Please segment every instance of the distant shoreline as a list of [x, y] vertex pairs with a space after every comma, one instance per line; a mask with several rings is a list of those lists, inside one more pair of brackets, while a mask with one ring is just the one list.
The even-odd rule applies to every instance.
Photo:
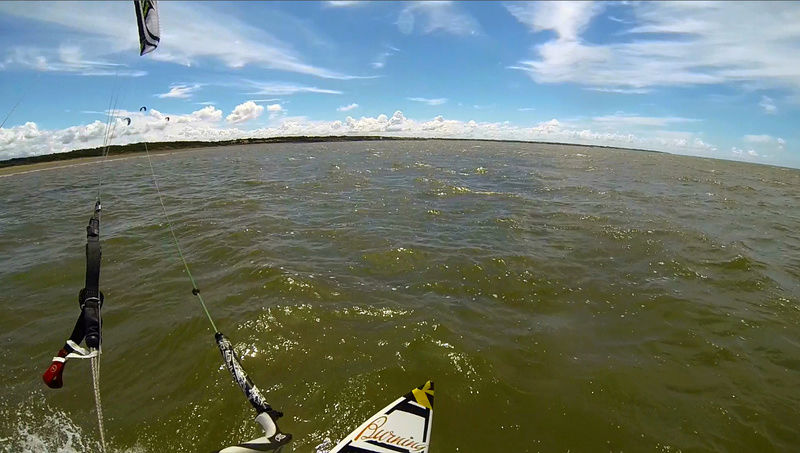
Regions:
[[[623, 149], [637, 151], [669, 154], [661, 151], [628, 148], [600, 145], [591, 145], [536, 141], [489, 139], [401, 137], [393, 136], [287, 136], [289, 137], [253, 138], [208, 142], [204, 141], [188, 141], [148, 142], [148, 150], [158, 154], [193, 149], [238, 145], [285, 143], [353, 142], [360, 141], [435, 140], [497, 142], [577, 146], [592, 148]], [[104, 147], [97, 147], [58, 153], [9, 159], [0, 162], [0, 177], [58, 168], [62, 168], [93, 163], [103, 156]], [[115, 160], [131, 157], [140, 153], [144, 153], [143, 142], [123, 145], [112, 145], [108, 147], [108, 160]], [[75, 161], [64, 165], [57, 165], [66, 161]]]

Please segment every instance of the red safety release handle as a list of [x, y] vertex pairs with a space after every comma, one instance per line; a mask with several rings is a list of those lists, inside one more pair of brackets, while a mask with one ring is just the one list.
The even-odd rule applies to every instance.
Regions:
[[48, 387], [55, 389], [61, 388], [63, 385], [62, 375], [66, 360], [64, 357], [69, 353], [64, 349], [62, 348], [51, 364], [42, 376], [43, 380]]

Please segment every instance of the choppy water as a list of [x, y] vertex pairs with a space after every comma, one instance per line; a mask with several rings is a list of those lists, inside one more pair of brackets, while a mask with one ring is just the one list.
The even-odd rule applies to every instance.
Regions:
[[[280, 427], [294, 434], [293, 451], [310, 452], [326, 438], [339, 439], [391, 399], [430, 378], [438, 386], [431, 452], [638, 451], [797, 451], [800, 440], [800, 173], [796, 170], [632, 151], [534, 144], [426, 141], [255, 145], [161, 155], [153, 159], [178, 234], [218, 326], [234, 342], [246, 369], [285, 416]], [[108, 442], [113, 451], [207, 451], [259, 435], [251, 410], [223, 368], [208, 325], [170, 243], [144, 158], [130, 158], [105, 165], [102, 287], [106, 295], [101, 385]], [[45, 389], [39, 377], [71, 330], [84, 277], [84, 231], [93, 203], [98, 164], [0, 178], [0, 443], [3, 451], [90, 451], [99, 444], [88, 363], [68, 362], [62, 390]]]

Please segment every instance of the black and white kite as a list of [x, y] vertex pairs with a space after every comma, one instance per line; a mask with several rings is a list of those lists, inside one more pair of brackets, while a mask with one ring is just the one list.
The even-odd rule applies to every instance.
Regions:
[[160, 33], [158, 13], [156, 0], [134, 0], [137, 18], [140, 47], [140, 55], [144, 55], [155, 50], [160, 42]]

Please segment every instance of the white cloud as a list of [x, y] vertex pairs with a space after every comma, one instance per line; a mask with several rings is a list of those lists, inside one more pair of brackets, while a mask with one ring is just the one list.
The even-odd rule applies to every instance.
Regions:
[[446, 98], [435, 98], [413, 97], [408, 97], [407, 100], [417, 102], [424, 103], [430, 106], [436, 106], [441, 105], [447, 102], [449, 100]]
[[777, 114], [777, 107], [775, 104], [773, 99], [767, 96], [762, 96], [761, 101], [760, 99], [759, 105], [766, 114]]
[[270, 119], [274, 119], [286, 113], [286, 111], [282, 106], [281, 104], [269, 104], [271, 105], [267, 105], [266, 110], [268, 111]]
[[337, 111], [341, 112], [345, 112], [353, 110], [359, 107], [360, 106], [356, 103], [351, 103], [351, 104], [343, 106], [337, 107]]
[[743, 138], [744, 141], [750, 143], [771, 143], [775, 141], [775, 140], [772, 136], [764, 134], [759, 135], [745, 135]]
[[516, 109], [521, 112], [529, 111], [533, 111], [536, 110], [535, 108], [531, 107], [524, 107]]
[[612, 15], [609, 15], [608, 18], [609, 20], [620, 23], [627, 24], [631, 24], [632, 22], [616, 17]]
[[0, 61], [0, 70], [17, 67], [19, 68], [44, 72], [59, 72], [77, 74], [87, 76], [107, 76], [138, 77], [146, 75], [145, 71], [128, 69], [125, 65], [114, 63], [101, 58], [88, 59], [83, 57], [83, 53], [80, 47], [73, 45], [61, 45], [57, 48], [46, 48], [27, 46], [21, 46], [9, 47], [5, 55]]
[[603, 5], [590, 2], [543, 1], [534, 3], [510, 3], [506, 5], [507, 10], [521, 22], [535, 32], [547, 30], [555, 31], [561, 39], [570, 40], [577, 40], [580, 33], [585, 30], [593, 17], [602, 10]]
[[[223, 112], [212, 105], [209, 105], [188, 114], [173, 114], [167, 115], [154, 108], [151, 108], [145, 112], [118, 110], [114, 112], [115, 117], [120, 118], [129, 117], [132, 121], [131, 126], [123, 128], [119, 128], [122, 134], [128, 134], [137, 133], [134, 131], [144, 128], [145, 130], [154, 129], [163, 130], [169, 126], [173, 126], [177, 124], [187, 124], [202, 125], [208, 127], [212, 126], [219, 122], [222, 118]], [[165, 120], [169, 117], [169, 121]]]
[[591, 121], [616, 128], [631, 127], [639, 126], [642, 127], [664, 127], [671, 124], [680, 123], [695, 122], [700, 121], [696, 119], [677, 117], [656, 117], [644, 116], [620, 113], [615, 114], [593, 117]]
[[[166, 115], [155, 109], [144, 112], [115, 111], [110, 134], [112, 144], [122, 144], [146, 141], [204, 140], [202, 137], [223, 137], [232, 135], [231, 130], [220, 130], [217, 126], [222, 116], [222, 112], [211, 105], [189, 114], [174, 114]], [[106, 121], [95, 121], [89, 124], [74, 126], [58, 130], [41, 130], [34, 122], [28, 122], [22, 125], [6, 129], [0, 129], [0, 159], [64, 152], [76, 149], [100, 147], [103, 143], [106, 133]], [[126, 125], [125, 117], [131, 118], [131, 126]]]
[[369, 3], [365, 1], [342, 0], [337, 1], [328, 1], [324, 3], [330, 7], [346, 7], [359, 6]]
[[784, 151], [786, 142], [782, 137], [774, 137], [768, 134], [750, 135], [743, 135], [743, 142], [755, 145], [762, 151], [765, 149], [770, 152], [780, 151]]
[[386, 50], [382, 52], [376, 57], [374, 61], [369, 64], [374, 68], [379, 69], [385, 67], [389, 57], [399, 52], [398, 48], [391, 46], [387, 46]]
[[[222, 110], [217, 109], [213, 106], [207, 106], [199, 110], [191, 113], [188, 117], [194, 120], [201, 121], [206, 121], [215, 122], [220, 120], [222, 116]], [[180, 115], [174, 118], [176, 122], [180, 122], [185, 116]]]
[[[213, 106], [209, 105], [188, 114], [174, 114], [168, 115], [163, 113], [156, 109], [152, 108], [145, 112], [136, 112], [116, 111], [117, 117], [130, 117], [132, 121], [132, 126], [163, 129], [169, 126], [177, 124], [192, 123], [196, 124], [203, 123], [210, 125], [220, 121], [222, 117], [222, 111]], [[123, 128], [130, 133], [134, 131], [128, 128]]]
[[[154, 109], [145, 114], [137, 112], [116, 112], [121, 116], [130, 116], [133, 122], [127, 127], [121, 118], [114, 122], [115, 127], [112, 137], [112, 144], [134, 143], [144, 141], [163, 141], [192, 140], [207, 141], [301, 135], [385, 135], [408, 137], [501, 139], [588, 144], [661, 150], [677, 153], [719, 157], [716, 147], [689, 133], [671, 133], [663, 131], [646, 131], [634, 134], [626, 131], [600, 131], [572, 126], [555, 119], [528, 126], [516, 126], [506, 122], [499, 123], [450, 120], [440, 116], [424, 121], [407, 118], [401, 111], [375, 117], [347, 118], [343, 121], [312, 121], [302, 117], [284, 118], [269, 127], [252, 130], [243, 130], [236, 127], [224, 127], [223, 124], [237, 125], [262, 114], [265, 108], [249, 101], [238, 106], [227, 118], [228, 123], [221, 123], [222, 112], [211, 105], [186, 115], [170, 114], [170, 122], [165, 121], [167, 115]], [[40, 130], [34, 122], [8, 129], [0, 129], [0, 159], [58, 152], [101, 146], [105, 132], [105, 124], [99, 120], [89, 124], [58, 130]], [[271, 107], [272, 113], [284, 113], [284, 108]]]
[[511, 68], [525, 71], [536, 81], [542, 83], [575, 83], [590, 87], [612, 89], [645, 89], [660, 86], [684, 86], [708, 84], [740, 83], [755, 87], [781, 87], [800, 92], [800, 65], [796, 64], [800, 48], [800, 10], [795, 4], [779, 2], [738, 2], [728, 3], [706, 2], [633, 2], [625, 4], [637, 24], [602, 44], [585, 42], [584, 34], [592, 20], [604, 6], [585, 2], [534, 3], [532, 4], [511, 4], [506, 7], [518, 20], [534, 31], [552, 30], [556, 37], [534, 47], [535, 57], [519, 62]]
[[739, 159], [743, 160], [756, 161], [756, 160], [763, 161], [770, 156], [768, 156], [753, 149], [743, 149], [735, 147], [731, 147], [731, 153]]
[[453, 2], [445, 1], [436, 1], [432, 2], [412, 2], [402, 10], [397, 20], [396, 24], [401, 32], [405, 34], [411, 34], [416, 28], [420, 33], [427, 34], [440, 32], [463, 36], [475, 35], [481, 33], [481, 28], [477, 21], [470, 15], [460, 10]]
[[162, 98], [174, 98], [183, 99], [190, 98], [194, 92], [198, 90], [201, 86], [200, 84], [188, 85], [181, 84], [171, 85], [169, 92], [158, 94], [157, 97]]
[[247, 101], [247, 102], [237, 105], [232, 112], [226, 118], [226, 122], [233, 124], [237, 124], [257, 118], [263, 113], [264, 107], [255, 103], [252, 101]]
[[586, 88], [586, 90], [601, 92], [613, 93], [622, 94], [645, 94], [650, 92], [653, 90], [641, 88], [610, 88], [590, 87]]
[[255, 91], [248, 94], [269, 95], [276, 95], [281, 96], [299, 93], [343, 94], [337, 90], [319, 88], [286, 82], [262, 82], [250, 80], [245, 80], [244, 83]]
[[[205, 58], [218, 60], [231, 68], [240, 68], [251, 65], [333, 79], [350, 79], [359, 77], [344, 74], [308, 63], [288, 44], [266, 31], [275, 28], [266, 23], [251, 25], [208, 4], [192, 4], [160, 2], [159, 7], [162, 32], [160, 48], [147, 58], [190, 66]], [[77, 8], [71, 3], [48, 2], [8, 3], [0, 1], [0, 12], [6, 15], [21, 17], [30, 20], [54, 24], [68, 28], [74, 32], [70, 38], [85, 53], [96, 57], [125, 51], [132, 53], [138, 50], [138, 38], [129, 5], [116, 2], [93, 2], [84, 4]], [[18, 52], [20, 47], [10, 47], [10, 53]], [[100, 66], [99, 71], [105, 75], [109, 70]], [[39, 64], [48, 64], [47, 55], [42, 54], [45, 61]]]

